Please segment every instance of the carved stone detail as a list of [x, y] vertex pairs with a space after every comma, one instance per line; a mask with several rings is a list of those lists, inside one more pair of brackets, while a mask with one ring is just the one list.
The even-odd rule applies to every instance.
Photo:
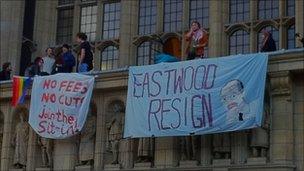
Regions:
[[277, 72], [269, 73], [271, 86], [271, 92], [273, 96], [278, 95], [285, 95], [289, 96], [290, 95], [292, 91], [291, 90], [292, 86], [291, 81], [291, 75], [290, 71], [279, 71], [281, 72]]

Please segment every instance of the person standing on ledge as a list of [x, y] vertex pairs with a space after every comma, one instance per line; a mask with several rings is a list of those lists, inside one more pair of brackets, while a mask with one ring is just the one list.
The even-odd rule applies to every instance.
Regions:
[[198, 21], [194, 21], [191, 23], [191, 27], [190, 30], [185, 36], [186, 40], [188, 43], [187, 49], [186, 50], [187, 56], [187, 60], [190, 60], [198, 58], [203, 58], [204, 56], [204, 47], [206, 47], [208, 43], [208, 36], [207, 31], [203, 29]]
[[84, 33], [78, 33], [76, 37], [76, 42], [80, 44], [80, 51], [78, 61], [78, 72], [87, 72], [93, 69], [93, 53], [92, 53], [90, 44], [87, 40], [87, 35]]
[[271, 33], [270, 32], [266, 30], [262, 30], [263, 37], [261, 50], [259, 51], [263, 52], [267, 52], [276, 51], [276, 45]]

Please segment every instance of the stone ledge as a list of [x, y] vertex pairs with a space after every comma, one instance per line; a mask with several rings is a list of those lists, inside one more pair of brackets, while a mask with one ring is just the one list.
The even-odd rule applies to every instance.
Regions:
[[215, 159], [212, 161], [214, 166], [224, 166], [231, 165], [231, 159]]
[[104, 168], [105, 171], [110, 170], [120, 170], [120, 168], [121, 168], [119, 164], [106, 164]]
[[142, 162], [140, 163], [136, 163], [134, 164], [134, 168], [140, 169], [151, 168], [152, 167], [152, 163], [150, 162]]
[[182, 161], [179, 161], [179, 167], [191, 167], [196, 166], [200, 163], [198, 161], [194, 160], [186, 160]]
[[247, 164], [255, 164], [253, 165], [258, 164], [266, 164], [267, 160], [265, 157], [255, 157], [251, 158], [248, 158], [247, 160]]
[[40, 168], [36, 168], [35, 171], [51, 171], [51, 168], [46, 167], [42, 167]]
[[77, 166], [75, 167], [75, 171], [92, 171], [93, 170], [93, 166], [89, 165], [85, 165], [81, 166]]

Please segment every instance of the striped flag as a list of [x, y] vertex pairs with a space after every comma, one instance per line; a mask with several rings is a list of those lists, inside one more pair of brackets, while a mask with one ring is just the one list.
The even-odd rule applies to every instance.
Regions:
[[16, 106], [16, 105], [24, 103], [24, 100], [27, 93], [27, 91], [31, 84], [31, 78], [29, 77], [27, 77], [13, 76], [13, 91], [12, 102], [12, 106]]

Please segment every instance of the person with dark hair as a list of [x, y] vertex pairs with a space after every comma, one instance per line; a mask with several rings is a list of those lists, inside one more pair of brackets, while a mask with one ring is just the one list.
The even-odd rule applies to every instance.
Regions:
[[296, 33], [295, 36], [296, 40], [302, 43], [302, 47], [304, 47], [304, 38], [300, 33]]
[[29, 66], [28, 70], [27, 68], [28, 71], [25, 76], [32, 77], [38, 75], [40, 76], [49, 75], [48, 73], [42, 71], [43, 66], [44, 62], [42, 58], [40, 57], [36, 57], [34, 61], [33, 65]]
[[42, 72], [47, 72], [45, 73], [51, 74], [55, 61], [53, 53], [53, 49], [50, 47], [49, 46], [46, 50], [46, 56], [42, 58], [44, 62], [42, 70]]
[[63, 53], [62, 55], [63, 52], [60, 53], [55, 56], [55, 62], [53, 67], [52, 74], [61, 73], [63, 72], [63, 55], [62, 57]]
[[270, 32], [266, 30], [262, 30], [263, 35], [262, 46], [260, 51], [263, 52], [267, 52], [276, 51], [276, 45], [271, 33]]
[[197, 58], [203, 58], [204, 56], [204, 47], [206, 47], [208, 43], [208, 36], [207, 31], [202, 28], [201, 27], [200, 23], [196, 21], [191, 22], [191, 26], [190, 30], [185, 36], [186, 40], [188, 43], [187, 49], [186, 50], [187, 56], [187, 60], [191, 60]]
[[2, 67], [2, 71], [0, 73], [0, 81], [9, 80], [10, 80], [10, 75], [12, 70], [11, 67], [11, 63], [9, 62], [7, 62], [3, 64]]
[[82, 33], [78, 33], [76, 37], [76, 41], [80, 44], [80, 51], [78, 61], [78, 72], [87, 72], [93, 69], [93, 53], [92, 53], [90, 44], [87, 40], [87, 38], [86, 34]]
[[62, 55], [63, 62], [62, 67], [62, 72], [69, 73], [71, 73], [73, 70], [73, 66], [74, 68], [76, 61], [75, 63], [75, 59], [73, 55], [70, 50], [70, 48], [68, 44], [64, 44], [62, 47], [63, 54]]

